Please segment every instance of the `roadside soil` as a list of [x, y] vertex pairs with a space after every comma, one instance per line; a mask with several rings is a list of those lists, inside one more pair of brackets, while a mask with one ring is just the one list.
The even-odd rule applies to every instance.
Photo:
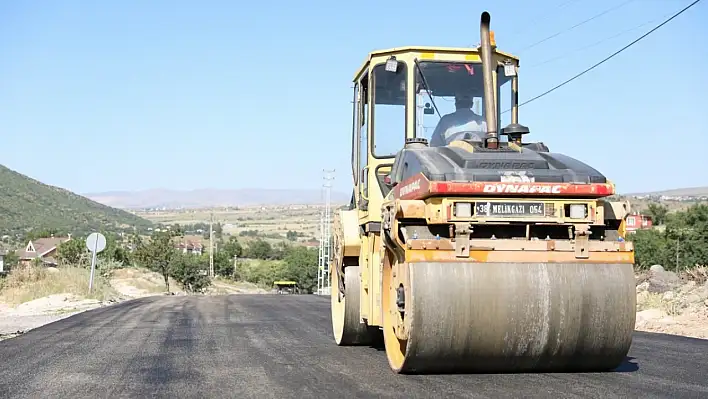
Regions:
[[636, 329], [640, 331], [656, 332], [708, 339], [708, 267], [699, 267], [692, 271], [678, 274], [664, 270], [660, 265], [654, 265], [649, 272], [637, 274], [637, 314]]

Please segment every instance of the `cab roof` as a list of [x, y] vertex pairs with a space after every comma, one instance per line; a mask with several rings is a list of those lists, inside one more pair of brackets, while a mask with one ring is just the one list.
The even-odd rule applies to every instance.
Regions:
[[[399, 54], [403, 53], [426, 52], [431, 52], [467, 54], [479, 54], [480, 52], [479, 47], [449, 47], [427, 46], [402, 46], [404, 47], [399, 47], [375, 50], [369, 53], [367, 57], [355, 74], [353, 80], [356, 81], [363, 72], [374, 57]], [[496, 53], [514, 60], [519, 61], [518, 57], [508, 53], [498, 50], [496, 47], [492, 49]]]

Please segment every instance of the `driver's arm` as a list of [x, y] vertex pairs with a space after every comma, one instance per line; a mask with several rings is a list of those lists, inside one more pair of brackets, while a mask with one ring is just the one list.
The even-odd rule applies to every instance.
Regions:
[[432, 147], [445, 145], [445, 140], [443, 136], [442, 136], [449, 127], [450, 123], [449, 122], [450, 118], [448, 116], [450, 115], [446, 115], [441, 118], [436, 127], [431, 137], [430, 144], [428, 144]]

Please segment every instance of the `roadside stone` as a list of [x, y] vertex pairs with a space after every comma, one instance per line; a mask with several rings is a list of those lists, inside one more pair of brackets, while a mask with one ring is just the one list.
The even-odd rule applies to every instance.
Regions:
[[653, 272], [664, 272], [665, 270], [663, 267], [663, 266], [656, 264], [658, 265], [653, 265], [650, 267], [650, 271]]
[[649, 281], [644, 281], [636, 286], [636, 292], [639, 293], [648, 291], [648, 289], [650, 285]]
[[652, 271], [651, 275], [649, 279], [649, 284], [648, 291], [655, 293], [663, 293], [677, 288], [681, 286], [681, 281], [677, 274], [673, 272], [669, 271]]
[[683, 284], [679, 289], [680, 292], [685, 293], [689, 292], [695, 289], [696, 287], [696, 283], [693, 281], [689, 281]]
[[659, 319], [663, 317], [664, 316], [664, 312], [658, 309], [648, 309], [643, 311], [637, 312], [636, 316], [637, 322], [642, 322], [646, 321]]
[[697, 304], [702, 302], [702, 298], [698, 295], [693, 293], [692, 294], [688, 294], [685, 299], [685, 302], [689, 304]]
[[694, 293], [699, 296], [699, 297], [701, 300], [708, 299], [708, 287], [703, 287], [703, 288], [695, 290]]

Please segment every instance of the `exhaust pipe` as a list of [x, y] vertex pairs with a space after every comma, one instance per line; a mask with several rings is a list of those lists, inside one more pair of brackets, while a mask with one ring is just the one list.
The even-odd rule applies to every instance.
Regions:
[[493, 69], [491, 51], [490, 26], [491, 15], [486, 11], [481, 14], [480, 36], [481, 42], [480, 47], [483, 73], [484, 95], [484, 109], [487, 128], [486, 141], [486, 147], [494, 149], [498, 148], [498, 138], [495, 100], [494, 96], [495, 90], [493, 83]]

